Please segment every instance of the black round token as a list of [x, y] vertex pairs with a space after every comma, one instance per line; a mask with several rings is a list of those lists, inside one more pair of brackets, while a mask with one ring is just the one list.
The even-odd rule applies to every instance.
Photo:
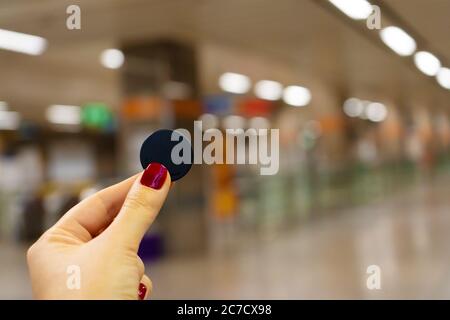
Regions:
[[[162, 164], [168, 169], [172, 181], [178, 180], [187, 174], [192, 166], [193, 158], [193, 152], [191, 144], [187, 138], [183, 135], [180, 132], [166, 129], [162, 129], [154, 132], [146, 139], [142, 145], [140, 152], [140, 158], [141, 164], [144, 169], [151, 163], [156, 162]], [[172, 151], [174, 151], [174, 155], [172, 155]]]

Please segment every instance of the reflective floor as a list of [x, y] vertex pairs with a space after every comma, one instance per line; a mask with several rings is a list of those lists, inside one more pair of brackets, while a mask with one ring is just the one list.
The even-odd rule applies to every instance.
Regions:
[[[177, 258], [165, 259], [147, 266], [147, 272], [154, 281], [154, 298], [210, 298], [214, 299], [245, 298], [293, 298], [306, 299], [323, 298], [356, 299], [373, 298], [450, 298], [450, 176], [436, 178], [433, 182], [425, 180], [418, 186], [412, 186], [380, 202], [351, 209], [332, 212], [321, 218], [305, 223], [301, 228], [258, 241], [252, 241], [253, 245], [234, 253], [205, 257]], [[4, 244], [0, 246], [0, 299], [31, 298], [24, 259], [24, 249]], [[378, 265], [381, 270], [381, 290], [369, 290], [366, 285], [367, 277], [366, 268], [371, 265]]]

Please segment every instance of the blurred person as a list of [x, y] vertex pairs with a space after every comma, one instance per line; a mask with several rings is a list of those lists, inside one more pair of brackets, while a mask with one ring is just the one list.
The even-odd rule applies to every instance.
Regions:
[[[152, 163], [143, 172], [96, 193], [82, 201], [67, 212], [55, 225], [45, 232], [37, 242], [32, 245], [27, 254], [28, 263], [34, 297], [38, 299], [145, 299], [152, 291], [152, 282], [144, 273], [144, 264], [137, 254], [140, 242], [157, 215], [165, 200], [171, 184], [171, 179], [166, 168], [159, 163]], [[79, 268], [80, 284], [78, 288], [71, 288], [68, 283], [69, 269], [74, 266]]]

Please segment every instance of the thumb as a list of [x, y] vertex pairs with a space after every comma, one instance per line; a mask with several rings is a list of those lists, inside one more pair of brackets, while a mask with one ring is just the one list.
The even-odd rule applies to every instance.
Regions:
[[135, 181], [127, 195], [122, 207], [119, 212], [116, 218], [106, 230], [106, 236], [111, 237], [114, 243], [124, 245], [137, 252], [141, 240], [161, 209], [170, 188], [171, 180], [167, 170], [164, 166], [158, 163], [151, 163]]

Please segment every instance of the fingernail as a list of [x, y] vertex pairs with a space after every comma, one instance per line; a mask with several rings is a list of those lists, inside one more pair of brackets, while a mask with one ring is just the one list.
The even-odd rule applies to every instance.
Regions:
[[141, 178], [140, 182], [141, 184], [154, 189], [160, 189], [163, 185], [166, 179], [167, 174], [167, 170], [162, 164], [156, 163], [152, 163], [148, 165], [148, 166], [145, 170]]
[[142, 283], [140, 283], [139, 286], [138, 291], [138, 295], [140, 300], [144, 300], [147, 290], [147, 287]]

